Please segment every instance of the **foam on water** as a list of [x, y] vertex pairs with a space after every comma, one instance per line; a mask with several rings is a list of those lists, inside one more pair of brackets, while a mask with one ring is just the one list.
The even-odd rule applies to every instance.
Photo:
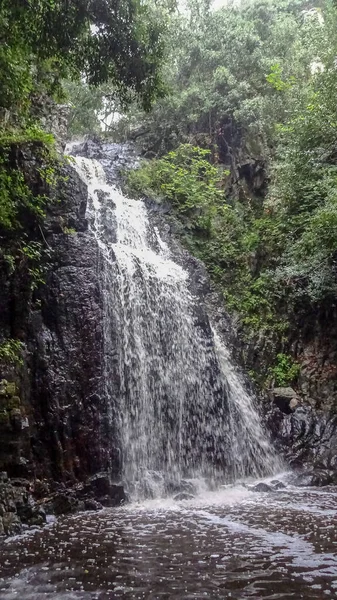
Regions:
[[[322, 600], [326, 597], [334, 598], [336, 593], [337, 570], [336, 543], [334, 534], [337, 512], [335, 505], [335, 490], [323, 490], [317, 495], [314, 490], [289, 488], [269, 493], [255, 493], [241, 486], [228, 486], [214, 492], [204, 490], [199, 497], [189, 501], [176, 502], [170, 498], [149, 500], [114, 509], [106, 509], [98, 513], [84, 513], [65, 517], [44, 530], [27, 532], [25, 536], [10, 540], [0, 548], [0, 596], [2, 600], [52, 598], [59, 600], [92, 599], [90, 600], [169, 598], [173, 600], [198, 600], [202, 598], [244, 600], [248, 599], [281, 600], [291, 599]], [[308, 503], [316, 511], [304, 510]]]

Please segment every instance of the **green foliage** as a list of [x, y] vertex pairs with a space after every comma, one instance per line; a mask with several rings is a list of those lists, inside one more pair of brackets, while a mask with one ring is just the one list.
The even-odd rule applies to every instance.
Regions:
[[[28, 311], [31, 300], [38, 304], [33, 297], [33, 290], [44, 283], [44, 271], [49, 252], [43, 229], [47, 206], [54, 200], [56, 186], [62, 181], [61, 158], [57, 156], [53, 136], [43, 130], [43, 123], [50, 120], [56, 104], [83, 91], [82, 97], [75, 100], [80, 106], [89, 99], [92, 119], [89, 124], [88, 113], [81, 110], [73, 120], [77, 125], [77, 133], [88, 133], [88, 126], [97, 127], [97, 112], [107, 108], [108, 98], [122, 107], [136, 99], [144, 109], [148, 109], [153, 101], [165, 93], [160, 70], [163, 53], [164, 12], [155, 1], [128, 0], [0, 0], [0, 256], [1, 268], [15, 288], [23, 291]], [[22, 364], [21, 342], [10, 339], [0, 344], [0, 360], [12, 364]], [[72, 228], [65, 228], [65, 233], [72, 234]], [[101, 87], [97, 92], [88, 86]], [[102, 101], [102, 89], [106, 95]]]
[[[227, 307], [238, 315], [244, 336], [258, 339], [260, 333], [274, 342], [273, 347], [285, 348], [287, 332], [307, 310], [311, 311], [334, 304], [337, 291], [336, 265], [337, 255], [337, 106], [335, 101], [337, 82], [337, 8], [328, 1], [321, 4], [319, 9], [309, 9], [301, 2], [257, 0], [211, 11], [206, 1], [191, 0], [184, 16], [171, 21], [169, 52], [165, 72], [171, 94], [156, 102], [148, 116], [134, 108], [121, 125], [131, 138], [140, 139], [144, 148], [162, 157], [136, 176], [138, 192], [153, 193], [171, 200], [181, 224], [181, 236], [192, 252], [204, 261], [213, 279], [223, 291]], [[176, 150], [180, 143], [188, 141], [211, 150], [211, 162], [231, 171], [230, 176], [223, 175], [227, 199], [207, 200], [202, 210], [208, 217], [207, 236], [195, 226], [196, 202], [193, 198], [193, 185], [185, 171], [183, 177], [192, 191], [191, 198], [194, 209], [189, 213], [183, 184], [180, 201], [177, 182], [159, 180], [157, 164], [164, 173], [168, 163], [167, 150]], [[239, 169], [247, 156], [265, 164], [269, 186], [266, 196], [250, 187], [251, 181], [244, 181]], [[297, 368], [279, 355], [276, 364], [280, 384], [283, 370], [295, 378]], [[180, 157], [174, 171], [180, 174]]]
[[23, 365], [22, 352], [22, 342], [16, 339], [8, 339], [0, 344], [0, 360], [7, 364], [12, 365]]
[[4, 131], [0, 131], [0, 147], [3, 149], [11, 149], [9, 148], [14, 145], [35, 144], [43, 144], [50, 150], [52, 150], [54, 146], [54, 136], [45, 132], [38, 124], [34, 123], [22, 129], [7, 129]]
[[286, 239], [276, 272], [276, 277], [283, 285], [287, 285], [300, 300], [306, 297], [313, 303], [321, 302], [336, 294], [337, 288], [334, 267], [337, 254], [336, 199], [337, 168], [336, 163], [337, 111], [334, 98], [337, 81], [337, 73], [334, 60], [337, 44], [336, 28], [337, 22], [336, 10], [326, 13], [324, 29], [326, 38], [325, 52], [328, 56], [322, 70], [313, 75], [302, 95], [302, 103], [294, 103], [289, 119], [278, 129], [276, 158], [272, 166], [272, 184], [270, 188], [268, 204], [281, 221], [286, 232]]
[[[149, 107], [153, 99], [163, 94], [160, 66], [163, 50], [164, 13], [151, 0], [147, 3], [139, 0], [96, 0], [92, 3], [85, 0], [26, 0], [3, 0], [0, 4], [0, 234], [2, 254], [9, 271], [13, 273], [18, 266], [25, 262], [32, 281], [32, 287], [43, 281], [39, 261], [43, 253], [32, 248], [43, 235], [41, 228], [52, 190], [60, 179], [60, 175], [53, 136], [42, 129], [41, 123], [52, 109], [54, 103], [65, 99], [68, 90], [85, 90], [84, 97], [91, 99], [91, 110], [102, 108], [102, 91], [89, 90], [89, 85], [102, 86], [109, 84], [109, 92], [121, 107], [136, 97], [145, 109]], [[88, 113], [82, 112], [82, 127], [89, 126]]]
[[300, 372], [300, 364], [294, 361], [290, 355], [279, 353], [276, 357], [276, 364], [269, 369], [269, 377], [273, 379], [276, 386], [286, 386], [291, 384], [295, 381], [298, 376]]
[[291, 76], [287, 82], [282, 79], [282, 74], [283, 70], [279, 63], [277, 63], [273, 65], [272, 64], [270, 72], [266, 77], [266, 81], [271, 84], [274, 89], [278, 91], [285, 91], [289, 89], [293, 85], [296, 83], [295, 77]]
[[[305, 19], [300, 1], [272, 2], [268, 0], [243, 1], [237, 6], [230, 5], [217, 10], [210, 10], [205, 2], [187, 2], [191, 11], [170, 20], [167, 36], [168, 56], [164, 71], [170, 93], [163, 100], [159, 98], [149, 116], [133, 109], [124, 123], [131, 136], [138, 135], [138, 128], [141, 123], [144, 133], [142, 137], [148, 148], [162, 154], [186, 141], [200, 144], [200, 133], [208, 137], [209, 148], [225, 139], [222, 144], [232, 146], [232, 140], [227, 137], [233, 130], [233, 124], [237, 124], [241, 131], [259, 151], [269, 155], [269, 145], [274, 141], [274, 123], [286, 116], [288, 107], [284, 94], [290, 92], [295, 82], [302, 86], [306, 80], [311, 60], [316, 56], [319, 45], [320, 26], [317, 19]], [[220, 142], [220, 161], [230, 158], [225, 156]], [[120, 122], [117, 127], [120, 132]]]
[[116, 93], [123, 101], [127, 101], [130, 94], [138, 94], [144, 107], [149, 107], [151, 100], [163, 92], [159, 67], [163, 51], [162, 35], [165, 24], [155, 5], [133, 0], [98, 0], [91, 2], [84, 0], [30, 0], [24, 3], [11, 0], [3, 0], [0, 9], [0, 107], [12, 115], [22, 115], [28, 111], [35, 94], [53, 96], [56, 100], [64, 97], [62, 81], [65, 77], [80, 79], [84, 74], [89, 84], [98, 85], [109, 80], [113, 83]]
[[171, 152], [161, 159], [145, 163], [139, 170], [129, 172], [128, 183], [130, 190], [141, 195], [146, 194], [158, 199], [165, 199], [171, 202], [183, 219], [188, 218], [188, 224], [190, 228], [209, 235], [213, 225], [213, 219], [219, 206], [222, 211], [226, 209], [221, 188], [221, 176], [217, 168], [209, 162], [210, 151], [187, 144], [178, 147], [176, 151]]
[[239, 203], [229, 205], [225, 200], [221, 171], [209, 162], [210, 151], [186, 144], [158, 159], [147, 162], [139, 169], [128, 173], [128, 187], [133, 194], [149, 196], [159, 201], [164, 199], [172, 204], [182, 227], [180, 232], [183, 241], [192, 252], [205, 263], [213, 279], [223, 291], [227, 307], [241, 315], [243, 325], [248, 332], [260, 330], [273, 330], [283, 334], [287, 328], [286, 319], [281, 314], [277, 316], [277, 306], [284, 298], [283, 290], [267, 272], [261, 272], [258, 276], [255, 271], [256, 253], [259, 247], [261, 231], [265, 228], [265, 220], [254, 220], [250, 210], [243, 210]]
[[[93, 87], [84, 82], [79, 82], [67, 81], [64, 85], [71, 107], [69, 122], [69, 132], [71, 136], [79, 136], [97, 134], [101, 133], [100, 115], [104, 109], [104, 105], [105, 91], [102, 86]], [[107, 94], [111, 91], [110, 86], [106, 86]]]
[[[54, 186], [56, 182], [56, 169], [57, 161], [53, 155], [53, 151], [39, 141], [27, 142], [26, 138], [21, 138], [14, 143], [10, 136], [0, 148], [0, 195], [1, 199], [0, 210], [0, 232], [4, 233], [7, 230], [23, 230], [27, 225], [27, 219], [42, 220], [45, 214], [45, 207], [48, 200], [46, 195], [33, 192], [36, 185], [40, 188]], [[32, 153], [36, 162], [33, 172], [27, 172], [24, 163], [20, 164], [17, 157], [16, 146], [24, 148]]]

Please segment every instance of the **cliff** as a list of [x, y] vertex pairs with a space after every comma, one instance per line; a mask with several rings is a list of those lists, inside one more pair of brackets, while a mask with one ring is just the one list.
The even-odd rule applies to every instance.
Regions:
[[[96, 240], [89, 231], [85, 216], [88, 190], [71, 166], [63, 166], [58, 174], [56, 187], [37, 191], [50, 194], [45, 219], [37, 226], [27, 222], [25, 242], [27, 246], [38, 239], [43, 248], [39, 261], [39, 282], [34, 282], [29, 264], [20, 258], [15, 259], [15, 268], [8, 269], [8, 255], [2, 254], [0, 266], [0, 327], [4, 350], [9, 347], [7, 340], [15, 340], [17, 356], [3, 352], [0, 361], [0, 467], [3, 476], [0, 485], [0, 529], [10, 534], [20, 528], [16, 513], [27, 523], [35, 523], [36, 515], [43, 520], [43, 512], [39, 512], [41, 504], [56, 512], [68, 512], [82, 508], [98, 508], [102, 504], [115, 504], [125, 497], [119, 485], [113, 486], [111, 477], [119, 478], [119, 462], [114, 458], [114, 470], [106, 472], [113, 462], [109, 454], [111, 430], [102, 380], [102, 296], [100, 284], [100, 256]], [[20, 148], [20, 169], [32, 180], [37, 168], [32, 151]], [[9, 248], [14, 244], [10, 231], [2, 240]]]

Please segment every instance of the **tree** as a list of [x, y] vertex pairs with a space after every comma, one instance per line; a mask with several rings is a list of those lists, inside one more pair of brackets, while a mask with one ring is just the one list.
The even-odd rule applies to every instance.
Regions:
[[[282, 96], [269, 83], [266, 78], [277, 64], [286, 85], [290, 85], [295, 79], [302, 85], [307, 80], [311, 62], [316, 54], [318, 22], [312, 19], [307, 21], [302, 14], [303, 3], [290, 1], [273, 3], [268, 0], [244, 2], [238, 7], [229, 6], [215, 11], [210, 10], [207, 2], [200, 0], [192, 0], [187, 4], [191, 9], [171, 20], [167, 36], [168, 55], [164, 69], [169, 94], [155, 103], [152, 111], [148, 115], [141, 112], [136, 113], [136, 122], [149, 132], [143, 143], [158, 153], [174, 148], [179, 142], [196, 141], [199, 134], [206, 136], [211, 144], [216, 141], [218, 132], [224, 123], [233, 122], [254, 143], [267, 152], [274, 139], [274, 123], [285, 118], [287, 107]], [[135, 111], [132, 110], [132, 123], [135, 119]]]
[[[2, 0], [0, 11], [0, 108], [21, 113], [27, 106], [32, 95], [42, 91], [59, 96], [62, 92], [62, 81], [65, 77], [86, 79], [89, 84], [98, 85], [109, 80], [113, 83], [122, 101], [126, 102], [131, 94], [137, 94], [145, 108], [149, 108], [152, 100], [163, 93], [159, 67], [163, 53], [162, 37], [165, 24], [159, 17], [160, 13], [139, 0]], [[8, 39], [8, 30], [12, 35]]]

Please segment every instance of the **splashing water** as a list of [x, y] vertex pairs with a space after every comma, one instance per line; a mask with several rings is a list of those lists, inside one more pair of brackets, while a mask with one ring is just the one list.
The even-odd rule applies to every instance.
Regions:
[[228, 404], [228, 413], [232, 442], [232, 452], [234, 457], [233, 466], [234, 479], [241, 479], [250, 474], [255, 477], [259, 477], [277, 472], [281, 472], [284, 467], [283, 463], [276, 455], [263, 429], [260, 417], [255, 406], [254, 398], [247, 392], [239, 375], [232, 362], [229, 350], [222, 342], [217, 332], [213, 329], [213, 335], [216, 353], [227, 392]]
[[274, 473], [279, 467], [275, 455], [264, 433], [252, 399], [246, 391], [232, 364], [229, 351], [211, 328], [205, 314], [202, 327], [198, 322], [198, 300], [191, 294], [188, 272], [173, 260], [170, 249], [150, 222], [145, 203], [124, 197], [114, 186], [107, 184], [103, 166], [97, 161], [77, 156], [75, 168], [88, 186], [89, 200], [87, 216], [103, 255], [104, 323], [104, 366], [111, 421], [119, 433], [123, 459], [123, 476], [135, 499], [145, 495], [160, 496], [175, 490], [182, 479], [203, 478], [210, 482], [228, 481], [250, 475], [259, 476]]

